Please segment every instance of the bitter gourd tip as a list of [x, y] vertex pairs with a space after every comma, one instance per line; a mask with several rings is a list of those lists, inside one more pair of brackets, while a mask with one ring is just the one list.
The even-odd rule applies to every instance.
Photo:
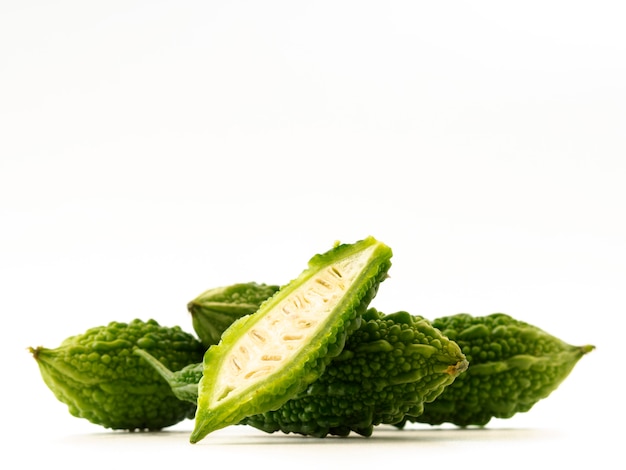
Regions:
[[586, 354], [590, 353], [592, 351], [596, 348], [595, 345], [592, 345], [588, 344], [581, 347], [580, 348], [580, 349], [583, 355]]
[[338, 244], [325, 253], [317, 254], [310, 259], [307, 268], [295, 279], [283, 286], [254, 313], [238, 319], [223, 334], [219, 343], [210, 347], [204, 357], [204, 373], [199, 385], [198, 407], [194, 429], [189, 442], [196, 443], [215, 430], [241, 422], [245, 417], [276, 409], [319, 377], [330, 360], [341, 352], [347, 335], [358, 326], [360, 317], [365, 311], [390, 267], [391, 248], [372, 237], [368, 237], [353, 244]]

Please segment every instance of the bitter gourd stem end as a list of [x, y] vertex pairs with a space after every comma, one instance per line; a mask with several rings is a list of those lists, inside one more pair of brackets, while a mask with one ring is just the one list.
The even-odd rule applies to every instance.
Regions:
[[464, 359], [458, 362], [454, 365], [450, 365], [446, 370], [445, 372], [453, 376], [456, 376], [464, 372], [468, 369], [469, 365], [468, 361]]
[[586, 354], [594, 350], [595, 349], [595, 345], [585, 345], [579, 348], [583, 354]]
[[38, 355], [42, 348], [42, 346], [39, 346], [35, 348], [31, 347], [28, 347], [27, 349], [33, 356], [35, 360], [38, 360]]

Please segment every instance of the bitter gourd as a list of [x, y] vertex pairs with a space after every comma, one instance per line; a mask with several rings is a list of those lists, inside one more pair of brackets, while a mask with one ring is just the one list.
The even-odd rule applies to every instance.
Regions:
[[[434, 402], [430, 402], [425, 405], [426, 412], [421, 414], [419, 420], [408, 417], [398, 424], [401, 428], [408, 421], [418, 421], [431, 424], [442, 424], [446, 421], [460, 426], [477, 425], [485, 425], [493, 418], [509, 418], [518, 412], [527, 411], [540, 399], [544, 398], [564, 380], [580, 357], [592, 350], [593, 346], [576, 347], [568, 345], [535, 327], [514, 319], [510, 316], [499, 313], [478, 318], [467, 314], [461, 314], [444, 317], [434, 320], [434, 326], [444, 328], [444, 333], [461, 345], [475, 366], [485, 362], [495, 362], [489, 366], [471, 367], [472, 372], [464, 374]], [[550, 370], [554, 371], [558, 370], [558, 360], [564, 360], [569, 363], [562, 367], [559, 375], [544, 375], [543, 380], [533, 385], [535, 392], [512, 385], [512, 391], [502, 394], [497, 400], [486, 391], [492, 388], [491, 384], [506, 381], [515, 376], [521, 373], [510, 368], [507, 374], [496, 374], [495, 370], [511, 367], [512, 362], [521, 360], [519, 367], [524, 363], [523, 356], [509, 361], [509, 365], [495, 365], [496, 359], [508, 360], [511, 355], [511, 345], [516, 343], [518, 352], [533, 350], [533, 344], [546, 340], [554, 349], [554, 357], [551, 359], [546, 356], [548, 349], [544, 349], [542, 354], [547, 357], [530, 359], [536, 364], [520, 374], [531, 374], [533, 369], [542, 368], [541, 361], [553, 361]], [[464, 404], [466, 400], [473, 401], [480, 411], [472, 411]], [[491, 341], [480, 335], [494, 329]], [[253, 291], [258, 287], [253, 283], [248, 283], [247, 288]], [[481, 369], [485, 370], [496, 369], [487, 374], [480, 374]], [[207, 315], [205, 319], [207, 323], [211, 323], [211, 316]], [[263, 291], [259, 289], [257, 298], [261, 298]], [[528, 342], [528, 335], [537, 337]], [[533, 355], [539, 355], [539, 350], [535, 349]], [[501, 352], [494, 356], [495, 349]], [[520, 379], [522, 383], [529, 383], [524, 379]], [[475, 373], [481, 376], [472, 378]]]
[[133, 349], [139, 347], [148, 351], [170, 368], [179, 369], [202, 360], [205, 349], [197, 338], [178, 327], [163, 327], [154, 320], [143, 321], [136, 319], [128, 323], [111, 322], [107, 325], [91, 328], [84, 333], [66, 338], [57, 348], [38, 347], [29, 349], [37, 361], [43, 380], [59, 401], [67, 405], [71, 414], [106, 428], [122, 430], [158, 430], [194, 416], [197, 405], [178, 399], [156, 371], [138, 356], [133, 353]]
[[299, 276], [280, 288], [274, 295], [262, 303], [256, 312], [236, 320], [223, 334], [219, 343], [209, 348], [204, 356], [203, 376], [199, 385], [198, 407], [190, 442], [197, 442], [213, 431], [240, 422], [246, 417], [276, 409], [317, 379], [323, 372], [328, 362], [342, 351], [346, 336], [358, 326], [361, 317], [376, 294], [380, 283], [386, 278], [391, 262], [392, 250], [371, 236], [352, 244], [336, 244], [329, 251], [313, 256], [309, 261], [308, 266]]
[[[458, 345], [444, 336], [425, 319], [402, 311], [386, 315], [371, 307], [363, 316], [360, 327], [348, 336], [343, 351], [330, 362], [320, 377], [303, 391], [286, 402], [279, 409], [243, 418], [239, 424], [246, 424], [269, 433], [278, 431], [318, 437], [330, 435], [346, 436], [352, 432], [369, 437], [377, 424], [398, 424], [407, 414], [415, 416], [421, 414], [425, 403], [433, 400], [467, 368], [467, 361]], [[139, 349], [135, 352], [145, 358], [166, 380], [180, 399], [196, 402], [198, 392], [197, 384], [202, 376], [203, 364], [191, 365], [177, 372], [172, 372], [148, 353]]]
[[194, 330], [206, 348], [218, 343], [224, 330], [230, 326], [234, 321], [243, 316], [254, 313], [263, 301], [270, 297], [278, 290], [280, 286], [250, 282], [246, 283], [240, 283], [214, 288], [207, 290], [188, 303], [187, 308], [191, 315]]
[[245, 418], [244, 423], [270, 433], [278, 431], [321, 437], [328, 435], [346, 436], [351, 432], [370, 437], [376, 425], [398, 423], [407, 415], [418, 415], [422, 413], [424, 404], [433, 400], [467, 368], [467, 362], [458, 345], [444, 336], [425, 319], [403, 311], [385, 315], [372, 308], [364, 315], [361, 327], [349, 336], [343, 351], [331, 362], [322, 376], [299, 395], [288, 401], [280, 409]]
[[433, 402], [426, 405], [423, 413], [415, 417], [408, 416], [406, 420], [434, 425], [449, 423], [463, 427], [473, 425], [484, 426], [493, 418], [510, 418], [517, 413], [529, 411], [538, 401], [547, 397], [558, 387], [569, 374], [582, 356], [594, 349], [593, 345], [573, 346], [539, 328], [502, 313], [476, 317], [464, 313], [434, 319], [432, 324], [453, 341], [457, 342], [467, 357], [469, 364], [469, 369], [452, 384]]

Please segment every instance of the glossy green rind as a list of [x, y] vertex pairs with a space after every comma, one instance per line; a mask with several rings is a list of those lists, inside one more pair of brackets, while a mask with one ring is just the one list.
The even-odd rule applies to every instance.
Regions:
[[443, 334], [458, 343], [469, 361], [469, 368], [433, 402], [426, 405], [423, 413], [416, 417], [406, 417], [410, 421], [435, 425], [449, 423], [463, 427], [472, 425], [484, 426], [493, 418], [510, 418], [517, 413], [529, 411], [538, 401], [547, 397], [562, 383], [582, 357], [595, 348], [591, 345], [573, 346], [546, 332], [537, 327], [515, 319], [506, 314], [497, 313], [477, 318], [468, 314], [459, 314], [435, 319], [432, 324], [441, 330]]
[[187, 365], [201, 361], [205, 349], [196, 338], [177, 327], [163, 327], [153, 320], [143, 321], [137, 319], [128, 323], [112, 322], [105, 326], [91, 328], [84, 333], [65, 339], [59, 347], [53, 349], [40, 347], [30, 349], [39, 367], [43, 380], [59, 401], [67, 405], [71, 414], [106, 428], [130, 430], [157, 430], [177, 423], [187, 418], [194, 418], [195, 404], [179, 400], [155, 370], [132, 352], [135, 348], [140, 347], [148, 351], [170, 369], [177, 370]]
[[278, 290], [280, 286], [249, 282], [247, 283], [240, 283], [214, 288], [207, 290], [188, 303], [187, 308], [191, 315], [193, 328], [206, 348], [219, 342], [222, 334], [233, 322], [241, 317], [255, 312], [263, 301], [270, 297]]
[[353, 244], [337, 244], [327, 252], [313, 256], [308, 263], [308, 268], [264, 302], [256, 312], [238, 319], [223, 333], [220, 343], [209, 348], [204, 357], [204, 373], [199, 385], [198, 407], [190, 442], [196, 443], [212, 432], [230, 425], [237, 424], [246, 417], [276, 409], [316, 380], [323, 372], [328, 362], [342, 351], [346, 336], [358, 327], [360, 318], [377, 292], [379, 284], [384, 280], [391, 265], [392, 250], [371, 236]]

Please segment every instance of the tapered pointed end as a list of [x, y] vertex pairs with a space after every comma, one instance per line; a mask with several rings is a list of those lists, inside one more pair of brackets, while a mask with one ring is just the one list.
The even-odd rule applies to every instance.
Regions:
[[29, 347], [28, 346], [27, 351], [32, 354], [33, 358], [37, 360], [38, 358], [39, 352], [41, 351], [42, 347], [40, 346], [35, 348], [31, 347]]
[[595, 349], [595, 346], [593, 345], [585, 345], [580, 347], [580, 351], [584, 354], [586, 354], [590, 352]]
[[204, 431], [204, 429], [201, 429], [198, 428], [194, 429], [189, 438], [189, 442], [192, 444], [196, 444], [197, 443], [206, 437], [209, 433]]
[[216, 418], [220, 414], [215, 412], [215, 410], [208, 411], [204, 409], [198, 409], [195, 418], [195, 425], [190, 435], [189, 440], [192, 445], [202, 440], [211, 433], [217, 430], [225, 427], [230, 424], [221, 419]]

